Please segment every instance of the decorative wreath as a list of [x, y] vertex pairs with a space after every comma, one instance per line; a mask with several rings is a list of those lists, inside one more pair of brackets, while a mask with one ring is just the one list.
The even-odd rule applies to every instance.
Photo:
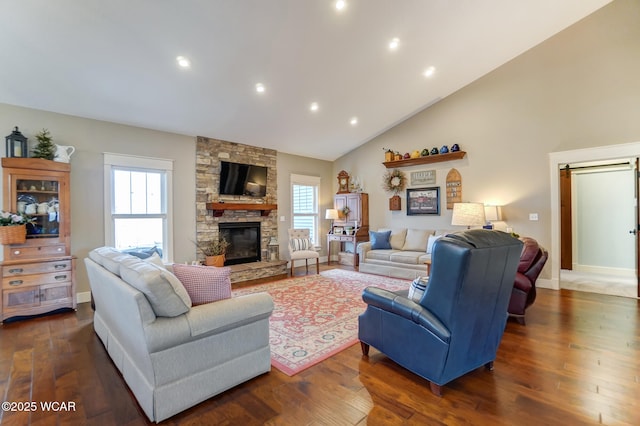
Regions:
[[392, 170], [394, 171], [387, 171], [383, 177], [383, 189], [388, 192], [392, 192], [396, 195], [405, 189], [407, 183], [407, 179], [405, 173], [397, 169]]

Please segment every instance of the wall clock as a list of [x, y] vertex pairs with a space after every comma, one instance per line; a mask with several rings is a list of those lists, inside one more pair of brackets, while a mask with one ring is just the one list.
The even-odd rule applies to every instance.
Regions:
[[338, 181], [338, 192], [336, 193], [349, 193], [349, 183], [350, 177], [348, 173], [346, 171], [342, 170], [343, 171], [340, 171], [337, 177]]

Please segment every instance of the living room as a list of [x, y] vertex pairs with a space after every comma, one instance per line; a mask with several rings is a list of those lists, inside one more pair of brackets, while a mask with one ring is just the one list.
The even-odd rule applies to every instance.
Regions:
[[[286, 258], [287, 231], [291, 213], [290, 174], [316, 175], [321, 181], [319, 198], [321, 214], [332, 205], [337, 186], [336, 176], [341, 169], [358, 178], [369, 198], [371, 229], [392, 226], [439, 229], [451, 229], [451, 211], [443, 208], [440, 216], [407, 216], [404, 211], [393, 212], [388, 209], [389, 194], [381, 188], [385, 148], [407, 152], [457, 143], [467, 154], [464, 159], [429, 166], [436, 171], [436, 185], [444, 191], [446, 173], [454, 166], [462, 175], [465, 200], [501, 205], [507, 222], [517, 233], [535, 238], [545, 247], [554, 248], [553, 219], [557, 216], [552, 199], [554, 183], [550, 176], [550, 154], [574, 150], [595, 149], [599, 156], [611, 145], [613, 156], [593, 157], [588, 160], [619, 158], [619, 146], [630, 146], [638, 156], [640, 93], [640, 60], [640, 4], [633, 0], [616, 0], [473, 82], [394, 126], [333, 161], [277, 151], [277, 215], [286, 217], [278, 226], [281, 258]], [[195, 159], [197, 147], [197, 137], [24, 107], [17, 103], [0, 103], [0, 126], [7, 133], [17, 125], [30, 140], [42, 128], [50, 129], [56, 143], [75, 146], [76, 150], [71, 161], [72, 254], [83, 260], [92, 249], [104, 245], [104, 152], [136, 156], [171, 159], [173, 163], [173, 212], [174, 220], [173, 261], [179, 263], [192, 262], [198, 255], [195, 245], [197, 214]], [[558, 288], [559, 257], [554, 257], [547, 265], [540, 280], [543, 287]], [[89, 287], [86, 268], [78, 261], [77, 288], [80, 303], [89, 301]], [[330, 221], [320, 220], [320, 236], [328, 233]], [[320, 255], [327, 259], [326, 241], [320, 238]], [[538, 213], [538, 221], [529, 220], [529, 213]], [[3, 81], [3, 91], [10, 91], [10, 83]], [[261, 146], [260, 140], [254, 140], [246, 145]], [[217, 135], [207, 134], [198, 136], [215, 139]]]

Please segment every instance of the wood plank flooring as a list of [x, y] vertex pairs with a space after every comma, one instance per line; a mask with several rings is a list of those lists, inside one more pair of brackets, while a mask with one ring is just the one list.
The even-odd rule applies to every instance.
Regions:
[[[163, 422], [168, 425], [443, 425], [511, 425], [640, 424], [640, 306], [638, 300], [597, 294], [540, 289], [536, 303], [527, 311], [527, 326], [509, 321], [492, 373], [481, 368], [444, 386], [442, 399], [431, 394], [428, 382], [403, 369], [372, 347], [369, 358], [362, 357], [358, 344], [291, 378], [276, 369], [200, 404]], [[2, 401], [38, 403], [34, 411], [0, 411], [1, 425], [144, 425], [148, 422], [93, 330], [90, 304], [80, 304], [78, 311], [1, 325], [0, 330], [0, 393]], [[60, 411], [42, 410], [40, 403], [54, 401], [74, 404], [73, 410]]]

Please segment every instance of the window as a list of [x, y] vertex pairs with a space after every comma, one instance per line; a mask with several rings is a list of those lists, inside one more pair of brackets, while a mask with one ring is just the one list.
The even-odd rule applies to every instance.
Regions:
[[318, 190], [320, 183], [320, 177], [298, 175], [291, 175], [292, 193], [292, 228], [297, 229], [309, 229], [312, 243], [316, 244], [319, 242], [318, 235]]
[[172, 224], [170, 223], [172, 162], [168, 160], [162, 160], [111, 154], [105, 154], [105, 243], [120, 250], [157, 247], [162, 253], [163, 260], [172, 261]]

